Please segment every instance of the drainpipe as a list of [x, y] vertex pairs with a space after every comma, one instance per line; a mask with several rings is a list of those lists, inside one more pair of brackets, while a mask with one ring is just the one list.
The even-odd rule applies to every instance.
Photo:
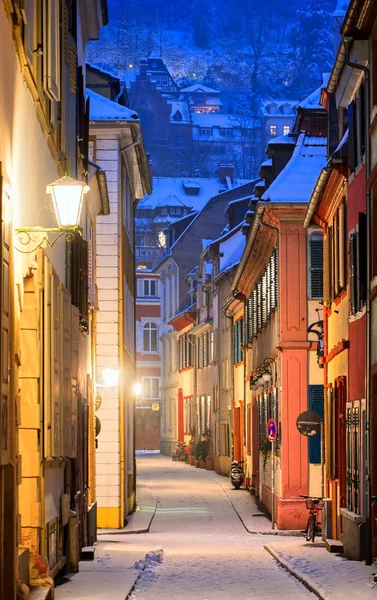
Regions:
[[365, 152], [366, 158], [365, 162], [366, 170], [366, 210], [367, 232], [367, 284], [366, 307], [366, 379], [365, 383], [366, 397], [366, 468], [365, 502], [367, 529], [366, 560], [366, 564], [372, 564], [371, 510], [371, 433], [370, 429], [371, 417], [370, 382], [371, 323], [370, 312], [370, 290], [371, 268], [370, 264], [371, 248], [371, 195], [368, 185], [368, 181], [370, 173], [370, 141], [369, 132], [370, 110], [370, 74], [369, 69], [365, 66], [351, 61], [350, 56], [350, 49], [353, 43], [353, 38], [344, 36], [343, 41], [345, 49], [345, 64], [351, 68], [362, 71], [365, 79]]
[[[226, 318], [230, 319], [233, 325], [233, 316], [226, 313], [235, 300], [234, 296], [232, 298], [226, 302], [227, 303], [223, 306], [222, 311]], [[231, 388], [230, 390], [231, 394], [231, 398], [234, 399], [234, 369], [232, 364], [231, 369]], [[230, 431], [233, 431], [233, 412], [231, 409], [230, 426]], [[231, 463], [234, 458], [234, 446], [233, 444], [232, 449]], [[231, 331], [230, 340], [231, 350], [232, 346], [232, 333]], [[230, 352], [230, 362], [232, 363], [232, 351]], [[230, 443], [229, 446], [230, 448]]]

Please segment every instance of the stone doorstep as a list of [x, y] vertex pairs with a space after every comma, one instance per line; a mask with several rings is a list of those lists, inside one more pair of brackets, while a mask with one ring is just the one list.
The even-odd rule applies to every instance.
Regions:
[[30, 600], [53, 600], [53, 588], [52, 588], [48, 586], [36, 586], [30, 588], [31, 592], [30, 593]]
[[326, 548], [327, 551], [331, 553], [343, 553], [343, 543], [339, 540], [327, 538], [325, 542]]
[[94, 560], [95, 550], [95, 546], [86, 546], [88, 547], [83, 547], [81, 551], [81, 556], [80, 560], [83, 561], [90, 561]]

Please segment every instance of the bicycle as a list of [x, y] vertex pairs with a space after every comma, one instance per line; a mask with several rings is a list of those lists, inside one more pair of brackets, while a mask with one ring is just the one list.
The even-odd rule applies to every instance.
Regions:
[[304, 495], [299, 496], [306, 499], [306, 507], [309, 511], [309, 516], [306, 529], [304, 533], [307, 541], [315, 542], [315, 536], [319, 531], [318, 525], [320, 525], [317, 520], [318, 511], [322, 510], [323, 504], [323, 498], [316, 498]]

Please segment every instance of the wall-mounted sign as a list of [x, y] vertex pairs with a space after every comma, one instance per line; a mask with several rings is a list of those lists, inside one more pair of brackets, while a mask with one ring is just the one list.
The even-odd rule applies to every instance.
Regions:
[[156, 412], [160, 410], [160, 406], [159, 403], [153, 403], [152, 406], [152, 411], [156, 411]]

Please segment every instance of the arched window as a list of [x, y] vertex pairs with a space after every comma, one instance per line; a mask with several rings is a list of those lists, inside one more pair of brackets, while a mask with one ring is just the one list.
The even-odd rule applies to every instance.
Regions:
[[157, 335], [158, 329], [156, 324], [152, 322], [146, 322], [143, 327], [143, 352], [157, 352]]

